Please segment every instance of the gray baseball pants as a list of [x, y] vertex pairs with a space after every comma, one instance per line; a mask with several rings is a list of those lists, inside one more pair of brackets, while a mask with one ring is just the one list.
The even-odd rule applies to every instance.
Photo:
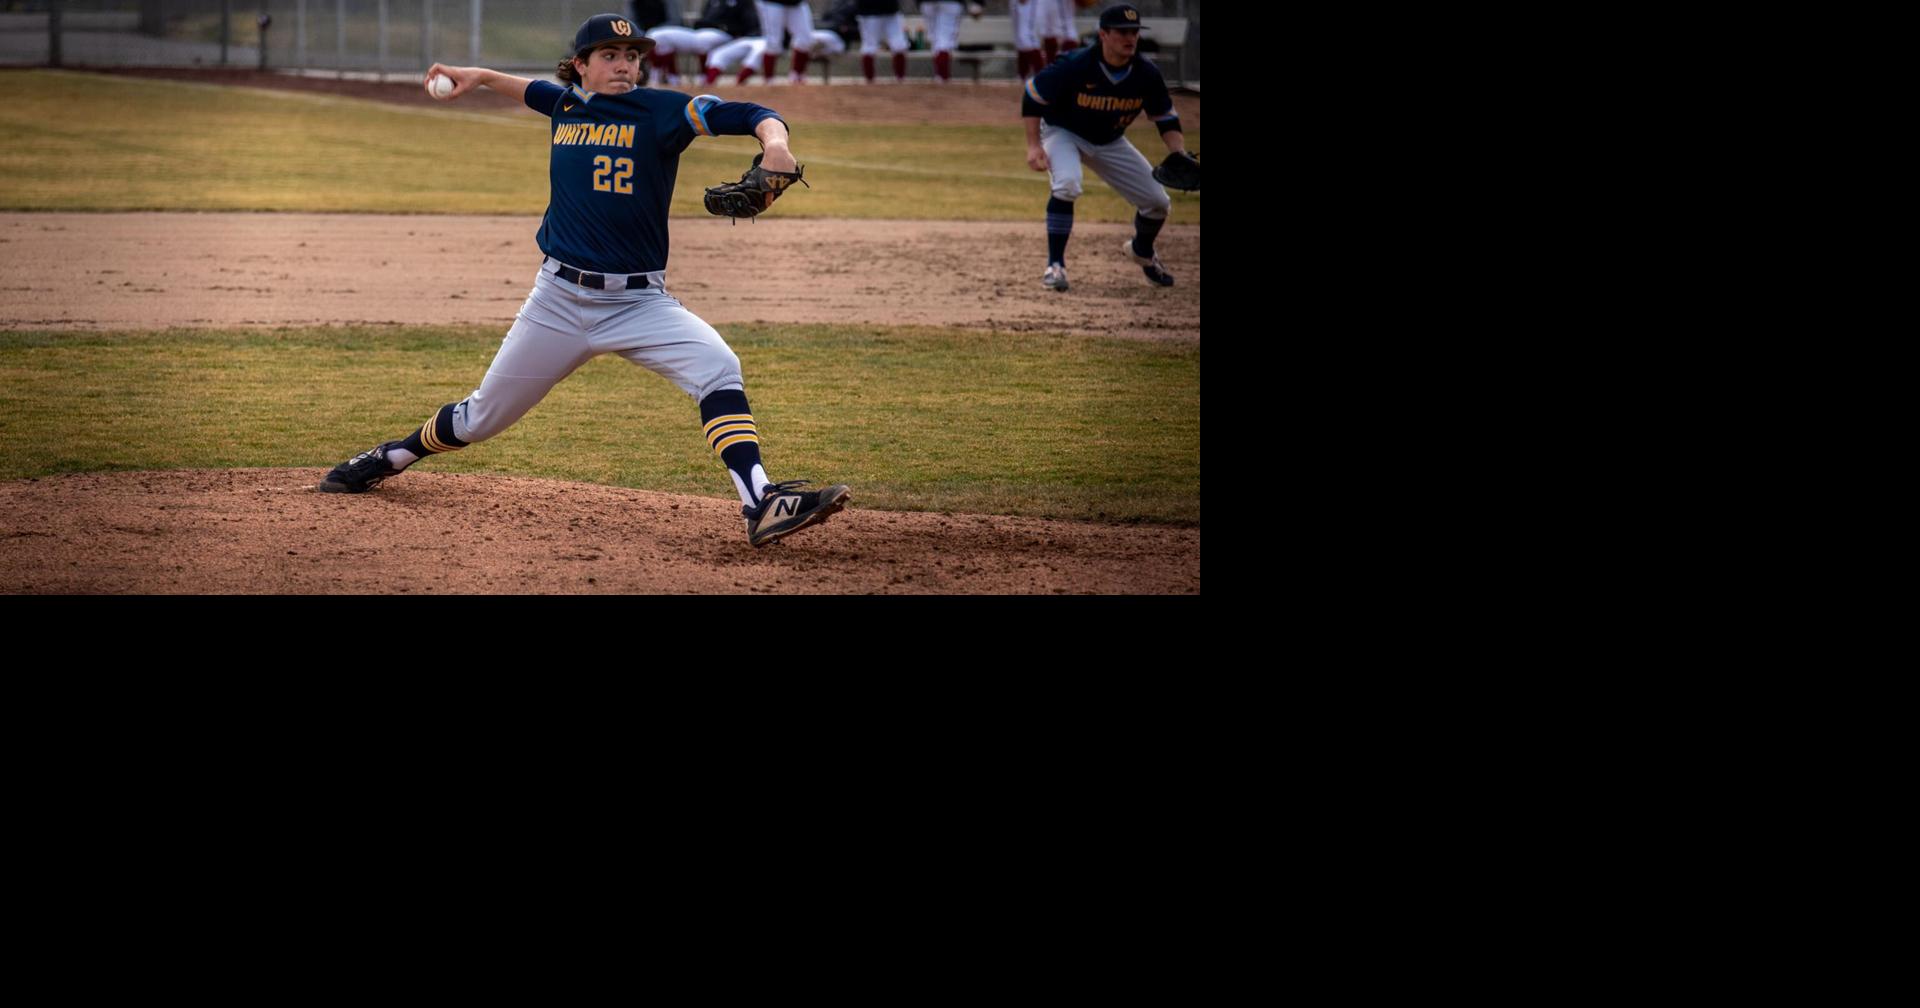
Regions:
[[478, 389], [454, 408], [454, 436], [473, 443], [500, 434], [523, 416], [565, 377], [598, 354], [615, 353], [668, 379], [698, 402], [716, 390], [745, 388], [738, 358], [718, 333], [664, 290], [664, 271], [648, 274], [649, 287], [633, 290], [604, 290], [582, 287], [549, 274], [559, 263], [546, 262]]
[[1049, 160], [1052, 196], [1061, 200], [1074, 201], [1082, 194], [1082, 161], [1091, 168], [1143, 216], [1152, 219], [1165, 219], [1170, 212], [1171, 200], [1164, 188], [1152, 177], [1152, 164], [1123, 136], [1105, 145], [1095, 145], [1071, 131], [1043, 121], [1040, 125], [1041, 144]]

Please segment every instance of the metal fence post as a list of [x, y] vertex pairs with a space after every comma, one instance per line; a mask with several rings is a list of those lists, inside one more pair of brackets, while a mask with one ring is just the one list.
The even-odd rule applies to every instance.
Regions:
[[481, 62], [482, 0], [471, 0], [470, 43], [470, 65], [479, 66]]
[[229, 50], [231, 19], [231, 0], [222, 0], [220, 20], [220, 53], [219, 64], [224, 67], [229, 64]]
[[49, 41], [49, 65], [56, 68], [63, 66], [62, 25], [63, 3], [59, 0], [50, 0], [48, 9]]
[[296, 50], [296, 65], [304, 70], [308, 64], [306, 45], [306, 0], [296, 0], [295, 46]]
[[433, 10], [433, 0], [422, 0], [421, 59], [421, 65], [423, 70], [435, 63], [433, 40], [434, 29]]
[[335, 0], [336, 14], [336, 43], [335, 72], [343, 74], [346, 61], [346, 52], [345, 39], [346, 35], [345, 0]]
[[378, 11], [377, 80], [383, 83], [388, 61], [388, 0], [378, 0]]

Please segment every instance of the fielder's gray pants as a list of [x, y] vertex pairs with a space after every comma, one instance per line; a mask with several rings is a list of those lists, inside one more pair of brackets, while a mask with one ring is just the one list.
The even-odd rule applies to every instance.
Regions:
[[478, 389], [456, 407], [453, 419], [454, 435], [467, 443], [485, 440], [507, 429], [539, 402], [555, 385], [597, 354], [615, 353], [670, 380], [698, 402], [716, 390], [744, 388], [739, 360], [720, 335], [664, 291], [664, 272], [649, 273], [649, 288], [613, 291], [582, 287], [550, 275], [544, 267]]
[[1041, 143], [1050, 163], [1050, 182], [1053, 197], [1068, 201], [1075, 201], [1082, 193], [1082, 161], [1091, 168], [1143, 216], [1152, 219], [1166, 219], [1172, 203], [1166, 191], [1152, 176], [1152, 164], [1123, 136], [1106, 145], [1095, 145], [1069, 130], [1044, 122], [1040, 124]]

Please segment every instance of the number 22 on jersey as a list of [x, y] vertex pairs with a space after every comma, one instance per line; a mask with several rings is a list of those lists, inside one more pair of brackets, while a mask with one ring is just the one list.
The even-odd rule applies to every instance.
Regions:
[[634, 171], [634, 162], [628, 158], [614, 159], [604, 155], [594, 156], [593, 188], [598, 191], [632, 194], [631, 177]]

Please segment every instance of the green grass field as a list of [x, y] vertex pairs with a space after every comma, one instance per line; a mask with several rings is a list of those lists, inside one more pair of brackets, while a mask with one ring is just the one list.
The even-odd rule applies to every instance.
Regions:
[[[411, 213], [541, 213], [548, 195], [546, 121], [535, 115], [468, 112], [456, 105], [417, 109], [357, 99], [152, 79], [46, 71], [0, 71], [12, 99], [0, 107], [0, 210], [226, 210]], [[1025, 169], [1023, 132], [1011, 113], [1008, 125], [935, 127], [849, 125], [805, 122], [794, 124], [794, 143], [811, 187], [781, 201], [778, 212], [786, 217], [1035, 220], [1046, 199], [1045, 177]], [[750, 137], [698, 139], [682, 157], [673, 213], [702, 216], [701, 189], [738, 178], [758, 146]], [[1126, 222], [1134, 211], [1103, 185], [1091, 180], [1075, 211], [1078, 221]], [[1179, 193], [1177, 216], [1185, 224], [1199, 221], [1199, 197]], [[1149, 123], [1129, 134], [1143, 152], [1161, 149]], [[1198, 133], [1189, 133], [1188, 146], [1199, 149]]]
[[[749, 389], [770, 469], [776, 477], [828, 479], [858, 486], [863, 507], [1181, 523], [1199, 521], [1199, 349], [1193, 345], [929, 328], [740, 325], [718, 327], [751, 367]], [[502, 336], [497, 326], [204, 330], [116, 333], [0, 333], [0, 480], [72, 471], [293, 466], [322, 468], [418, 425], [438, 405], [467, 396], [483, 374]], [[424, 464], [433, 470], [534, 476], [720, 497], [732, 495], [723, 467], [703, 446], [695, 404], [667, 381], [616, 357], [603, 355], [566, 380], [522, 421], [496, 438]]]
[[[1199, 345], [919, 327], [727, 325], [718, 327], [748, 364], [749, 391], [772, 475], [853, 483], [862, 507], [1190, 524], [1199, 522]], [[545, 122], [538, 117], [398, 106], [318, 95], [47, 71], [0, 71], [13, 99], [0, 107], [0, 210], [183, 210], [540, 214], [547, 198]], [[439, 404], [464, 398], [480, 380], [502, 336], [499, 327], [396, 327], [0, 333], [0, 480], [76, 471], [283, 466], [320, 468], [415, 427]], [[663, 379], [609, 355], [585, 365], [513, 428], [494, 439], [425, 464], [434, 470], [535, 476], [731, 498], [731, 484], [698, 435], [697, 407]], [[814, 187], [781, 200], [782, 216], [1026, 221], [1038, 226], [1046, 183], [1025, 168], [1018, 122], [1003, 127], [877, 127], [798, 123], [794, 140]], [[736, 137], [698, 141], [682, 160], [674, 212], [701, 216], [700, 187], [737, 177], [758, 145]], [[1077, 219], [1123, 223], [1133, 210], [1091, 179]], [[1198, 221], [1197, 198], [1177, 195], [1181, 222]], [[1146, 126], [1134, 141], [1149, 152], [1158, 144]]]

